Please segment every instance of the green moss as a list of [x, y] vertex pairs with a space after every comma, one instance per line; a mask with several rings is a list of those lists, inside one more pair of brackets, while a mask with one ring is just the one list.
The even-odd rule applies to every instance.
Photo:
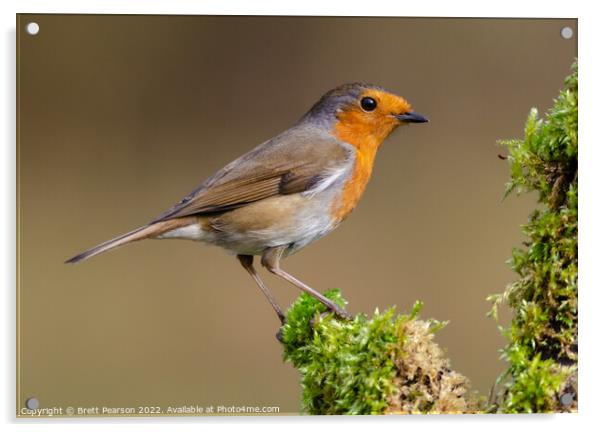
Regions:
[[[502, 351], [509, 367], [496, 383], [501, 389], [486, 411], [514, 413], [577, 410], [577, 207], [578, 201], [577, 152], [577, 71], [575, 67], [553, 107], [541, 120], [534, 108], [526, 122], [524, 140], [501, 141], [507, 150], [511, 178], [505, 194], [537, 191], [540, 205], [523, 228], [527, 240], [523, 247], [514, 249], [509, 264], [519, 277], [504, 292], [490, 297], [493, 302], [491, 313], [496, 319], [498, 304], [506, 301], [515, 313], [511, 325], [503, 331], [509, 343]], [[286, 313], [286, 323], [281, 330], [285, 361], [291, 362], [300, 372], [303, 395], [302, 399], [303, 411], [314, 414], [360, 414], [482, 412], [483, 402], [468, 393], [468, 379], [450, 368], [450, 363], [434, 340], [434, 334], [446, 323], [420, 320], [418, 316], [422, 305], [418, 301], [410, 313], [397, 315], [392, 307], [381, 314], [378, 309], [370, 319], [362, 313], [352, 320], [339, 320], [315, 299], [303, 293]], [[346, 304], [339, 291], [333, 290], [324, 294], [342, 307]]]
[[[524, 140], [500, 141], [507, 148], [511, 179], [507, 186], [506, 195], [513, 191], [518, 193], [534, 191], [538, 193], [539, 208], [533, 212], [523, 230], [528, 239], [522, 248], [514, 249], [509, 264], [519, 277], [504, 293], [489, 297], [493, 302], [492, 316], [497, 317], [497, 306], [505, 300], [515, 312], [510, 328], [503, 330], [509, 342], [502, 352], [510, 367], [499, 381], [503, 383], [503, 390], [498, 402], [502, 412], [543, 412], [576, 409], [577, 339], [578, 324], [577, 311], [577, 216], [578, 212], [577, 139], [578, 90], [576, 65], [551, 109], [543, 119], [538, 118], [537, 110], [533, 109], [526, 122]], [[568, 399], [560, 400], [563, 394], [572, 394]]]
[[[472, 406], [466, 399], [468, 383], [464, 377], [449, 368], [449, 362], [432, 339], [434, 333], [444, 325], [438, 321], [420, 321], [417, 316], [422, 306], [418, 301], [410, 313], [405, 315], [396, 315], [393, 307], [380, 314], [377, 310], [370, 320], [363, 314], [358, 315], [352, 321], [339, 319], [326, 311], [325, 307], [312, 297], [302, 294], [286, 313], [286, 322], [281, 333], [285, 360], [289, 361], [299, 370], [301, 377], [303, 411], [313, 414], [379, 414], [395, 412], [461, 412], [470, 410]], [[342, 307], [346, 303], [338, 290], [331, 290], [324, 294]]]

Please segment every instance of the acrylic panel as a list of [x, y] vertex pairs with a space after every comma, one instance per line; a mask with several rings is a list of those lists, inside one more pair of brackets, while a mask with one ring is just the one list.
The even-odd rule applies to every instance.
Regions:
[[[531, 108], [538, 108], [541, 119], [554, 105], [577, 58], [577, 19], [510, 19], [212, 16], [43, 15], [17, 15], [17, 75], [18, 235], [17, 416], [295, 415], [300, 413], [493, 412], [577, 410], [576, 349], [566, 340], [576, 333], [576, 305], [567, 301], [577, 286], [566, 274], [577, 262], [568, 261], [556, 283], [571, 291], [549, 310], [532, 298], [530, 313], [538, 319], [537, 351], [518, 355], [539, 356], [544, 365], [525, 373], [525, 388], [491, 387], [512, 362], [499, 353], [509, 342], [497, 326], [510, 327], [520, 308], [500, 304], [498, 321], [487, 315], [494, 303], [487, 299], [521, 278], [506, 261], [530, 239], [520, 230], [536, 208], [546, 208], [535, 192], [503, 196], [520, 149], [500, 145], [499, 140], [522, 139]], [[352, 323], [320, 312], [319, 303], [298, 304], [296, 312], [312, 322], [288, 316], [289, 332], [283, 344], [281, 326], [268, 301], [233, 254], [192, 241], [140, 241], [71, 266], [65, 260], [93, 246], [150, 222], [229, 162], [293, 126], [330, 89], [353, 82], [373, 83], [410, 102], [411, 108], [391, 102], [391, 115], [422, 114], [429, 123], [403, 122], [380, 146], [363, 198], [337, 229], [282, 261], [282, 268], [321, 293], [339, 288], [351, 315], [367, 314]], [[314, 170], [304, 175], [298, 146], [314, 146], [331, 138], [295, 135], [279, 161], [288, 167], [269, 194], [302, 201], [337, 184], [343, 189], [360, 156], [338, 172], [339, 150], [319, 150], [308, 157]], [[298, 201], [282, 201], [257, 217], [279, 223], [287, 211], [300, 215], [297, 223], [309, 226], [336, 206], [328, 200], [304, 214]], [[300, 296], [300, 289], [264, 269], [255, 257], [256, 268], [284, 311]], [[577, 167], [563, 169], [564, 157], [549, 172], [558, 185], [552, 211], [568, 208]], [[358, 116], [345, 118], [346, 109], [333, 104], [332, 122], [360, 122], [373, 117], [361, 100], [368, 87], [358, 87], [346, 95]], [[319, 132], [343, 142], [356, 153], [374, 131], [365, 125], [346, 135], [330, 123]], [[205, 215], [228, 213], [256, 202], [253, 195], [220, 207], [221, 195], [199, 211]], [[530, 372], [546, 382], [542, 399], [529, 394]], [[371, 93], [379, 110], [386, 106], [385, 93]], [[448, 322], [444, 329], [426, 328], [430, 319]], [[270, 158], [257, 163], [271, 173], [276, 169]], [[559, 337], [543, 339], [545, 322]], [[417, 317], [410, 316], [416, 300], [423, 304]], [[391, 323], [397, 314], [407, 317], [404, 325]], [[412, 348], [423, 356], [405, 356]], [[574, 309], [575, 323], [565, 317]]]

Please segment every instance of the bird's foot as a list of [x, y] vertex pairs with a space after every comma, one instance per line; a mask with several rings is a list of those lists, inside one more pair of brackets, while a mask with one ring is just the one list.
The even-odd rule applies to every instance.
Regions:
[[335, 307], [330, 307], [331, 311], [341, 318], [347, 320], [353, 320], [354, 316], [352, 315], [344, 309], [341, 308], [335, 305], [333, 306]]
[[286, 318], [285, 315], [281, 312], [279, 314], [278, 312], [278, 317], [281, 323], [281, 327], [282, 325], [283, 327], [286, 322]]
[[283, 332], [284, 326], [286, 323], [286, 318], [284, 314], [280, 313], [279, 312], [278, 316], [280, 320], [281, 324], [281, 325], [278, 331], [275, 336], [277, 340], [281, 343], [283, 343]]
[[[333, 304], [332, 306], [328, 305], [329, 310], [323, 312], [317, 317], [312, 318], [309, 323], [310, 327], [313, 329], [317, 323], [327, 316], [333, 313], [340, 318], [351, 321], [355, 317], [345, 310]], [[275, 336], [277, 340], [281, 343], [283, 343], [283, 328], [286, 323], [286, 319], [284, 315], [278, 314], [281, 322], [281, 326]]]

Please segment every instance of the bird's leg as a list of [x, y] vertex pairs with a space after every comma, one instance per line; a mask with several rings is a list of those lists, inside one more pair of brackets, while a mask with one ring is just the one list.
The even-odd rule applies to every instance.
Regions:
[[284, 251], [287, 246], [281, 246], [279, 247], [267, 249], [262, 256], [261, 263], [267, 270], [276, 275], [281, 277], [291, 283], [318, 300], [328, 308], [341, 317], [348, 319], [352, 319], [352, 316], [348, 312], [341, 308], [329, 299], [283, 270], [280, 267], [280, 260]]
[[253, 261], [254, 257], [251, 255], [236, 255], [242, 265], [248, 272], [253, 278], [268, 300], [274, 309], [278, 316], [278, 317], [282, 324], [286, 323], [285, 322], [285, 317], [280, 307], [277, 303], [265, 284], [257, 273], [253, 265]]

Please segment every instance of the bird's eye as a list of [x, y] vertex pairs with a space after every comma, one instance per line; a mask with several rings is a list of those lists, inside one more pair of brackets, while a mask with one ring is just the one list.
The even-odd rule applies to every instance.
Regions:
[[364, 111], [372, 111], [376, 109], [377, 104], [376, 100], [370, 97], [365, 97], [361, 99], [361, 106]]

